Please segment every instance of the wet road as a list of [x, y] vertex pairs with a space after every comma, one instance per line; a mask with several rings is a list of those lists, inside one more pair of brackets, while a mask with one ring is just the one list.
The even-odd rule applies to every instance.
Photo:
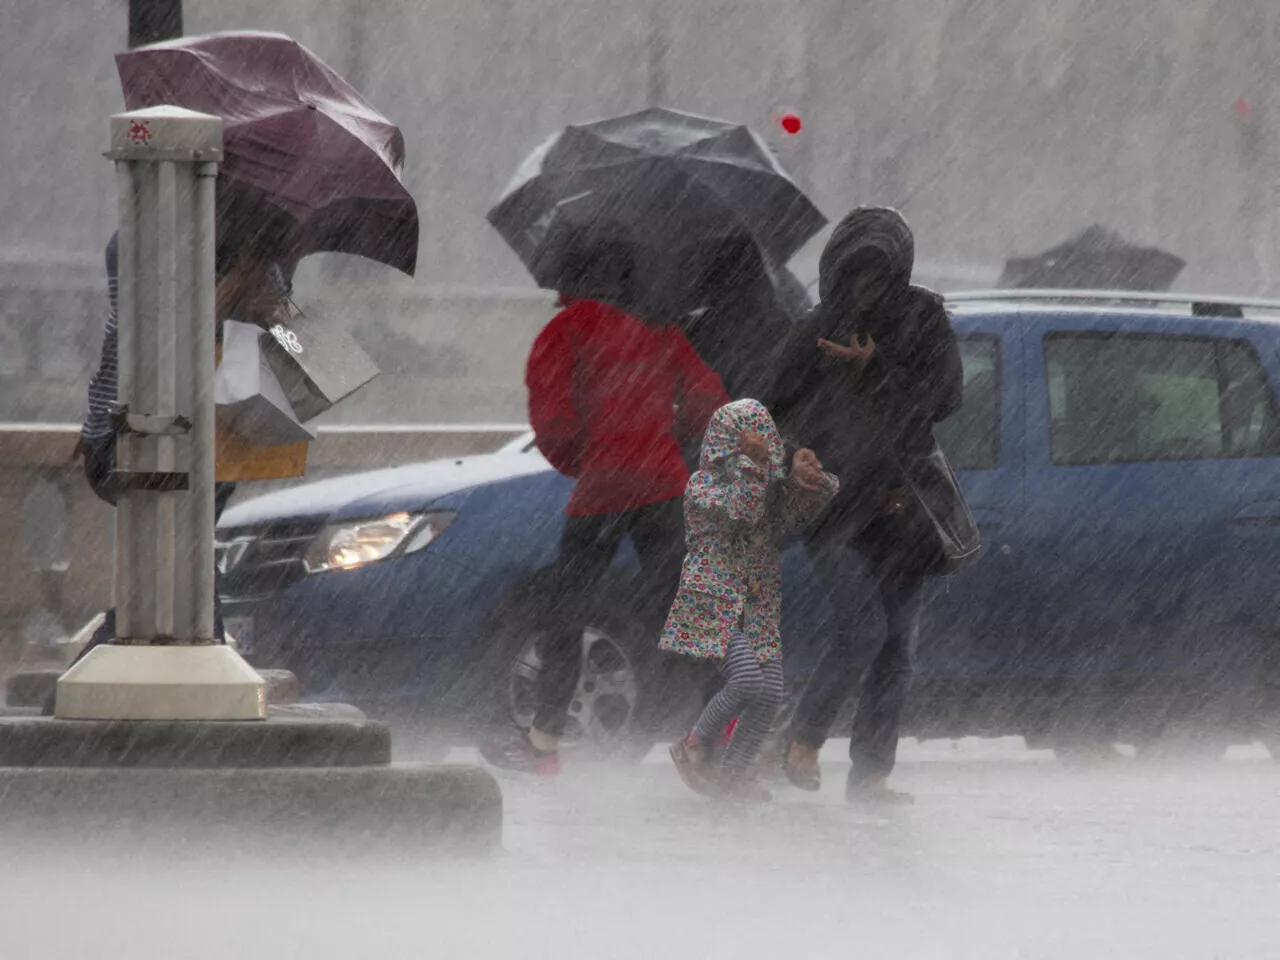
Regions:
[[68, 958], [385, 957], [641, 958], [667, 960], [690, 957], [991, 958], [1280, 958], [1280, 769], [1262, 749], [1235, 749], [1226, 761], [1198, 766], [1158, 766], [1122, 761], [1087, 770], [1069, 769], [1012, 741], [905, 744], [897, 784], [917, 795], [916, 806], [874, 814], [844, 806], [839, 744], [829, 746], [826, 790], [815, 797], [784, 790], [773, 805], [723, 814], [684, 790], [660, 752], [633, 767], [570, 766], [557, 781], [502, 780], [507, 802], [506, 853], [486, 862], [329, 862], [320, 841], [296, 863], [221, 863], [202, 858], [81, 864], [65, 850], [40, 863], [11, 863], [0, 876], [3, 956]]

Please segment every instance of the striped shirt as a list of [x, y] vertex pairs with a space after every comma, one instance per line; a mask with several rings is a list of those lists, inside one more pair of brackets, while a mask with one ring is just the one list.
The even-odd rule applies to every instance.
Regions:
[[117, 349], [118, 345], [118, 279], [117, 238], [114, 234], [107, 245], [105, 258], [108, 281], [109, 307], [99, 367], [90, 381], [88, 392], [88, 412], [82, 428], [82, 438], [86, 445], [96, 442], [101, 443], [113, 434], [110, 417], [110, 408], [116, 402], [118, 391]]
[[[114, 439], [111, 410], [118, 397], [118, 277], [117, 236], [113, 234], [107, 246], [105, 258], [108, 281], [109, 306], [99, 366], [90, 381], [88, 392], [88, 411], [82, 427], [82, 438], [86, 446], [93, 444], [100, 445]], [[269, 277], [282, 296], [288, 296], [292, 286], [280, 266], [273, 264], [269, 271]]]

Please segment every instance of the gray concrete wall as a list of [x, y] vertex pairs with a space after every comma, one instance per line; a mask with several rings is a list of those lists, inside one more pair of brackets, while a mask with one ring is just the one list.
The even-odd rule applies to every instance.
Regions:
[[[1096, 220], [1175, 249], [1192, 261], [1187, 280], [1270, 290], [1269, 202], [1274, 169], [1272, 94], [1280, 69], [1274, 55], [1280, 8], [1263, 0], [1126, 0], [918, 0], [912, 3], [776, 0], [286, 0], [187, 0], [188, 32], [237, 27], [280, 28], [300, 38], [361, 87], [376, 106], [403, 124], [409, 149], [407, 179], [423, 208], [422, 282], [511, 286], [526, 282], [518, 265], [484, 223], [481, 215], [525, 151], [564, 122], [641, 107], [654, 95], [685, 109], [741, 118], [764, 130], [829, 212], [872, 198], [902, 205], [919, 227], [926, 258], [990, 261], [1045, 245]], [[0, 77], [7, 130], [0, 167], [0, 248], [41, 256], [96, 256], [112, 217], [110, 166], [100, 159], [105, 114], [121, 104], [110, 56], [124, 42], [124, 0], [52, 0], [0, 8]], [[800, 108], [807, 122], [803, 136], [786, 139], [770, 121], [784, 107]], [[1243, 95], [1255, 104], [1252, 121], [1243, 121], [1231, 107]]]
[[[1270, 102], [1280, 79], [1280, 5], [1258, 0], [1220, 4], [1199, 0], [916, 0], [911, 4], [833, 0], [490, 0], [187, 0], [188, 32], [238, 27], [283, 29], [301, 39], [359, 86], [374, 104], [403, 125], [408, 146], [407, 182], [422, 206], [422, 246], [416, 281], [332, 258], [310, 264], [299, 283], [304, 296], [349, 315], [375, 354], [394, 354], [398, 370], [342, 414], [355, 419], [509, 419], [521, 414], [521, 354], [550, 310], [549, 300], [510, 301], [503, 292], [531, 283], [482, 216], [523, 154], [565, 122], [642, 107], [652, 101], [743, 120], [762, 130], [829, 215], [870, 200], [902, 206], [918, 230], [920, 255], [940, 283], [993, 281], [1005, 256], [1037, 251], [1096, 221], [1182, 254], [1190, 263], [1178, 286], [1254, 294], [1277, 293], [1274, 228], [1278, 109]], [[100, 157], [107, 114], [122, 106], [111, 57], [125, 40], [125, 0], [51, 0], [0, 5], [0, 85], [5, 137], [0, 140], [0, 298], [4, 420], [76, 418], [101, 321], [101, 250], [115, 210], [110, 165]], [[772, 119], [788, 107], [802, 112], [806, 129], [796, 138], [783, 136]], [[1254, 106], [1249, 120], [1232, 109], [1241, 96]]]

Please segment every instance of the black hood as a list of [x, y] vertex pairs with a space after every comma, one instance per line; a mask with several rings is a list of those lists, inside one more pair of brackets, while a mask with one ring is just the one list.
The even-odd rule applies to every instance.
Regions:
[[822, 252], [819, 264], [819, 295], [822, 300], [830, 300], [842, 274], [856, 258], [870, 252], [880, 253], [889, 265], [888, 285], [892, 293], [903, 293], [909, 285], [914, 263], [914, 239], [908, 223], [898, 211], [887, 207], [860, 207], [853, 210], [838, 224]]

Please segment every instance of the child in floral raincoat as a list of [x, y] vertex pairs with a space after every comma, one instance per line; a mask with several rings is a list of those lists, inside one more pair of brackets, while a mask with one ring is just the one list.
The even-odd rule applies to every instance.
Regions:
[[[691, 477], [684, 498], [687, 550], [680, 586], [659, 645], [661, 650], [719, 662], [727, 684], [709, 703], [691, 733], [671, 747], [671, 755], [685, 783], [701, 794], [721, 790], [731, 795], [750, 795], [752, 788], [746, 773], [775, 717], [783, 696], [782, 654], [780, 636], [781, 580], [779, 540], [811, 523], [839, 489], [836, 478], [824, 472], [812, 450], [797, 451], [788, 474], [781, 438], [768, 411], [756, 400], [744, 399], [720, 407], [711, 418], [703, 441], [698, 471]], [[710, 747], [735, 716], [738, 720], [718, 771], [711, 770]]]

